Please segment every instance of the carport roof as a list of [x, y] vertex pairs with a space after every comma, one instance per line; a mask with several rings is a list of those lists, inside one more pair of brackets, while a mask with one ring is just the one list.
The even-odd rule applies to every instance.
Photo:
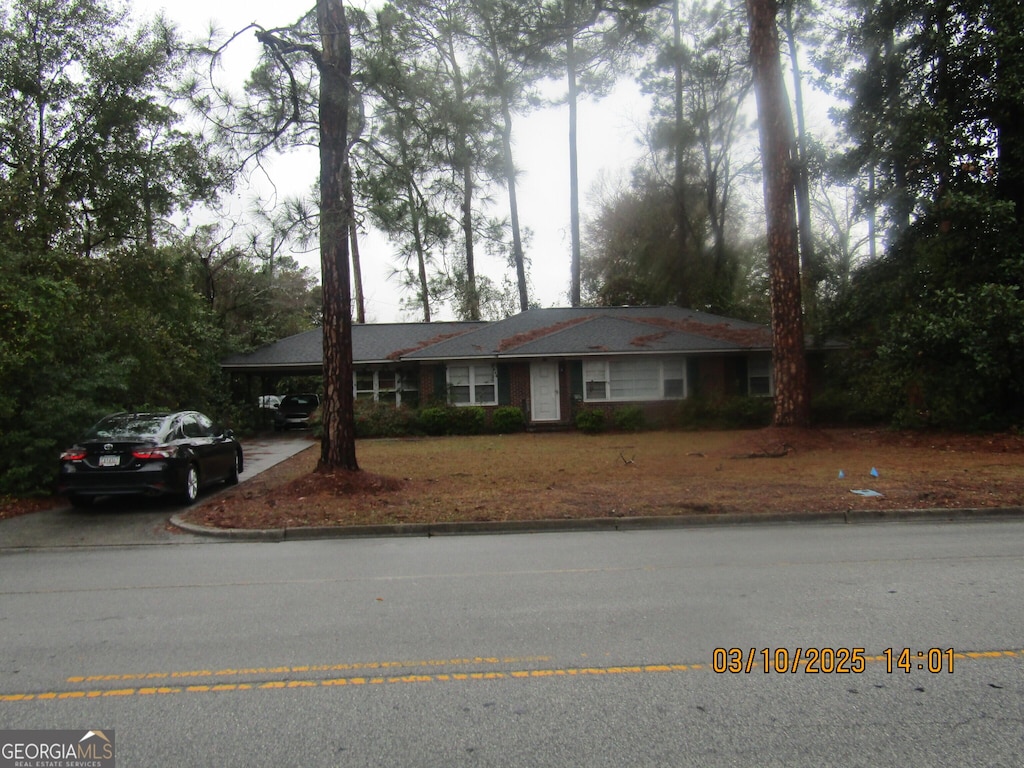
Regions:
[[[486, 322], [439, 322], [432, 323], [370, 324], [352, 324], [353, 360], [355, 364], [393, 363], [407, 353], [480, 327]], [[223, 370], [252, 373], [301, 374], [318, 374], [322, 368], [322, 329], [315, 329], [279, 340], [249, 353], [232, 355], [221, 362]]]

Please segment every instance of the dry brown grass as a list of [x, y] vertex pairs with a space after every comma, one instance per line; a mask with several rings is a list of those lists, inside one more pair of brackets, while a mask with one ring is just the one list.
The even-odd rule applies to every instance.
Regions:
[[[783, 512], [1024, 506], [1024, 439], [1014, 435], [976, 436], [897, 433], [879, 430], [768, 430], [735, 432], [654, 432], [592, 436], [566, 433], [360, 441], [356, 450], [362, 472], [316, 472], [318, 445], [187, 513], [187, 521], [222, 528], [277, 528], [303, 526], [526, 520], [692, 514], [706, 512]], [[883, 498], [864, 498], [851, 493], [851, 489], [870, 489], [883, 493]]]

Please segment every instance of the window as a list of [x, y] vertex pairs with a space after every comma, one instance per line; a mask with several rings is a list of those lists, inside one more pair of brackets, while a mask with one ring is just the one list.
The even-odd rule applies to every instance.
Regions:
[[447, 379], [450, 403], [457, 405], [495, 405], [497, 401], [497, 379], [495, 367], [489, 365], [454, 365], [447, 368]]
[[496, 391], [496, 376], [494, 368], [490, 366], [475, 366], [472, 370], [474, 382], [474, 395], [473, 402], [479, 404], [492, 404], [497, 402]]
[[608, 379], [607, 363], [604, 361], [593, 361], [589, 360], [584, 362], [585, 400], [603, 400], [608, 399], [607, 385]]
[[635, 360], [613, 360], [609, 362], [609, 380], [611, 391], [610, 396], [611, 400], [648, 400], [661, 398], [661, 366], [659, 360], [637, 359]]
[[686, 363], [684, 358], [633, 358], [634, 359], [586, 360], [583, 364], [585, 401], [637, 401], [667, 399], [680, 399], [686, 396], [685, 372]]
[[663, 369], [664, 397], [667, 399], [681, 399], [686, 397], [685, 377], [686, 369], [686, 363], [685, 359], [679, 358], [680, 359], [666, 360], [662, 363]]
[[396, 390], [395, 397], [397, 405], [404, 405], [414, 408], [418, 406], [419, 402], [418, 377], [418, 372], [414, 370], [410, 371], [396, 372], [396, 377], [395, 386]]
[[390, 370], [359, 370], [354, 373], [355, 395], [357, 399], [387, 402], [397, 405], [401, 405], [402, 393], [405, 388], [415, 401], [415, 377], [410, 377], [407, 385], [403, 386], [404, 380], [400, 372]]
[[358, 371], [354, 373], [355, 379], [355, 395], [357, 399], [370, 400], [377, 400], [377, 372], [371, 371]]
[[772, 394], [771, 377], [771, 364], [770, 357], [766, 355], [753, 356], [748, 359], [748, 391], [751, 396], [768, 396]]
[[472, 390], [470, 381], [472, 368], [469, 366], [449, 366], [448, 371], [448, 382], [450, 401], [454, 404], [467, 404], [471, 402], [471, 396]]
[[183, 417], [181, 430], [185, 438], [196, 439], [212, 436], [213, 428], [212, 423], [205, 417], [199, 414], [190, 414]]
[[196, 414], [195, 417], [197, 425], [202, 432], [203, 436], [212, 436], [214, 433], [214, 424], [209, 418], [201, 414]]

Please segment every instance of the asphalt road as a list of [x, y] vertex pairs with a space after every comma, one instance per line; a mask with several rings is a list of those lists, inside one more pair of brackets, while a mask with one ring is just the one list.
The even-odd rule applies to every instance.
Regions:
[[[0, 728], [86, 728], [115, 730], [118, 766], [443, 766], [1020, 765], [1024, 715], [1024, 521], [939, 524], [776, 525], [634, 532], [343, 540], [4, 551], [0, 558]], [[764, 672], [762, 651], [784, 649], [791, 660], [799, 647], [823, 671]], [[908, 673], [898, 667], [901, 649], [908, 648]], [[890, 673], [883, 652], [894, 648]]]

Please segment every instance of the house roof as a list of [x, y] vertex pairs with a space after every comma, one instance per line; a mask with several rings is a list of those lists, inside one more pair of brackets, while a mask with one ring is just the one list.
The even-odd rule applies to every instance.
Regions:
[[765, 326], [675, 307], [610, 307], [606, 308], [573, 308], [533, 309], [502, 321], [490, 324], [408, 354], [403, 359], [424, 361], [481, 357], [504, 358], [630, 354], [771, 350], [770, 330]]
[[[393, 363], [404, 354], [482, 326], [484, 322], [440, 322], [432, 323], [370, 324], [352, 324], [353, 361], [358, 364]], [[315, 329], [282, 339], [251, 352], [233, 355], [222, 361], [221, 365], [224, 370], [289, 374], [319, 373], [322, 367], [322, 329]]]
[[[767, 326], [675, 307], [597, 307], [532, 309], [500, 321], [352, 325], [353, 362], [358, 365], [393, 363], [399, 361], [425, 361], [570, 356], [771, 351], [771, 335]], [[251, 353], [231, 356], [222, 362], [223, 369], [259, 373], [318, 373], [322, 366], [322, 331], [317, 329], [277, 341]]]

